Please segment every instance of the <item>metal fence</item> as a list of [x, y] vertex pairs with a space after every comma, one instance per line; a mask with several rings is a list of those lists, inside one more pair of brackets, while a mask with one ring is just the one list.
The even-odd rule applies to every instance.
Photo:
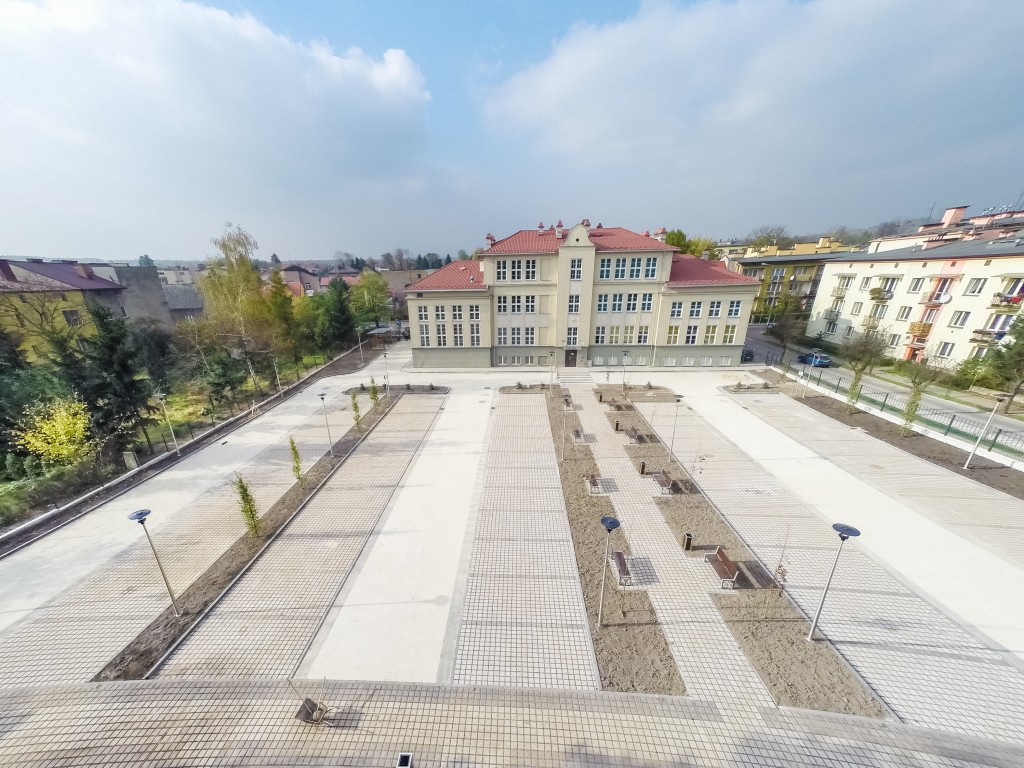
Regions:
[[[979, 419], [978, 414], [955, 413], [938, 408], [920, 407], [913, 422], [971, 444], [975, 444], [985, 427], [985, 418]], [[1024, 431], [1012, 431], [991, 425], [982, 437], [981, 445], [991, 451], [1013, 459], [1024, 459]], [[854, 402], [866, 404], [878, 408], [881, 412], [904, 415], [910, 395], [893, 393], [863, 387]], [[840, 395], [849, 396], [849, 384], [853, 377], [844, 378], [838, 374], [821, 368], [807, 368], [808, 381]], [[769, 353], [766, 358], [766, 364], [780, 366], [789, 374], [799, 377], [800, 369], [789, 361], [785, 361], [777, 354]]]

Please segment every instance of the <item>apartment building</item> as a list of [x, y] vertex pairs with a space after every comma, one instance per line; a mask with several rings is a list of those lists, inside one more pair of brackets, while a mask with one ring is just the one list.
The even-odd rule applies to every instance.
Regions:
[[902, 359], [917, 359], [923, 356], [951, 365], [971, 357], [980, 357], [1004, 338], [1024, 298], [1024, 229], [1016, 237], [987, 241], [962, 241], [929, 248], [915, 247], [876, 253], [852, 254], [826, 261], [807, 331], [809, 337], [821, 333], [823, 338], [839, 343], [859, 332], [883, 333], [893, 356]]
[[620, 228], [593, 226], [586, 220], [568, 229], [559, 224], [520, 232], [499, 240], [488, 234], [489, 247], [474, 261], [454, 262], [407, 288], [414, 363], [417, 367], [564, 366], [725, 366], [738, 364], [758, 282], [725, 269], [724, 265], [682, 254], [664, 242], [664, 229], [654, 237]]
[[876, 238], [868, 244], [867, 253], [878, 253], [912, 247], [933, 247], [959, 241], [985, 241], [1005, 238], [1024, 226], [1024, 210], [1019, 210], [1019, 206], [1006, 205], [998, 208], [986, 208], [980, 214], [965, 216], [969, 206], [958, 206], [947, 208], [939, 221], [926, 223], [919, 226], [917, 232]]

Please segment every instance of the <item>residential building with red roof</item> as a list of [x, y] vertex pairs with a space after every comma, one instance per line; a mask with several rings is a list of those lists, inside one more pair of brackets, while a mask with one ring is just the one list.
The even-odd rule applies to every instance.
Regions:
[[722, 265], [685, 254], [667, 244], [663, 227], [652, 235], [615, 227], [593, 226], [586, 220], [572, 227], [552, 226], [520, 231], [500, 240], [488, 234], [489, 247], [474, 261], [456, 261], [406, 288], [415, 367], [568, 366], [723, 366], [739, 364], [753, 297], [758, 293], [758, 281], [730, 271]]

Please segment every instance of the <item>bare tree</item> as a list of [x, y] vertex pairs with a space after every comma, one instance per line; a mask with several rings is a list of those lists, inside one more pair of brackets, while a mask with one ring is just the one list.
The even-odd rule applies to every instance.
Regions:
[[901, 368], [901, 372], [907, 380], [910, 386], [910, 391], [903, 417], [903, 437], [911, 433], [911, 426], [917, 417], [923, 395], [929, 385], [937, 381], [945, 373], [945, 368], [931, 363], [928, 357], [923, 355], [919, 360], [906, 361]]
[[848, 392], [848, 410], [852, 412], [860, 395], [862, 387], [862, 380], [864, 373], [878, 363], [884, 355], [886, 348], [883, 331], [873, 331], [868, 333], [858, 334], [845, 340], [840, 347], [840, 353], [854, 373]]

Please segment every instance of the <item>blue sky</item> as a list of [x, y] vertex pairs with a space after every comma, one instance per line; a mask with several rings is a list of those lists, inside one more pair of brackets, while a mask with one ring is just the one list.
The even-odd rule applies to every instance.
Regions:
[[1016, 32], [1024, 21], [1024, 4], [1010, 0], [710, 0], [698, 2], [399, 2], [224, 0], [196, 4], [176, 0], [0, 0], [0, 253], [58, 258], [203, 258], [228, 220], [254, 233], [265, 257], [274, 251], [286, 259], [330, 258], [336, 250], [372, 257], [395, 247], [454, 254], [525, 227], [583, 219], [642, 231], [662, 226], [720, 238], [739, 236], [762, 224], [786, 224], [794, 233], [868, 224], [959, 204], [985, 208], [1016, 202], [1024, 187], [1019, 154], [1024, 136], [1024, 108], [1014, 94], [1024, 72]]

